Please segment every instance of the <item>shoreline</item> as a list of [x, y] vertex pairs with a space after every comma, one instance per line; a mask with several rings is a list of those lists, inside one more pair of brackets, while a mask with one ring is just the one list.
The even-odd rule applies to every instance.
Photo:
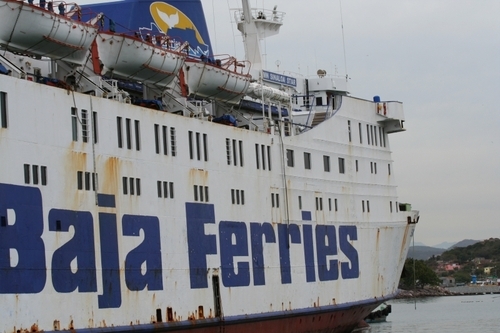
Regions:
[[477, 295], [484, 294], [500, 294], [500, 286], [475, 286], [453, 287], [446, 288], [438, 286], [431, 286], [429, 287], [425, 287], [421, 289], [410, 290], [406, 290], [400, 289], [398, 295], [393, 299], [406, 299], [428, 297], [451, 296]]

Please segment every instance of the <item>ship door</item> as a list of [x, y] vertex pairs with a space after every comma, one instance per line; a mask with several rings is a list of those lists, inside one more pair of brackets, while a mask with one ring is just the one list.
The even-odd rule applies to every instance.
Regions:
[[221, 318], [222, 316], [221, 300], [220, 293], [220, 288], [219, 277], [217, 274], [213, 274], [215, 275], [212, 275], [212, 281], [214, 300], [214, 314], [216, 318]]

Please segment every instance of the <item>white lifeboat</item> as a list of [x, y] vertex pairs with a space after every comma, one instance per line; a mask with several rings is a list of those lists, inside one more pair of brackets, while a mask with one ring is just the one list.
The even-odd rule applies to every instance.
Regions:
[[242, 62], [238, 62], [234, 57], [221, 58], [186, 59], [185, 69], [184, 70], [186, 83], [189, 89], [189, 94], [194, 97], [209, 98], [214, 99], [228, 103], [232, 103], [236, 104], [245, 94], [250, 84], [251, 75], [247, 73], [243, 73], [243, 68], [247, 67], [246, 71], [249, 71], [250, 66]]
[[117, 75], [121, 77], [161, 85], [168, 85], [175, 77], [184, 64], [186, 54], [177, 49], [175, 50], [170, 48], [169, 43], [162, 43], [151, 40], [143, 40], [139, 35], [133, 36], [125, 34], [110, 32], [99, 32], [98, 36], [96, 40], [98, 52], [98, 56], [104, 66], [113, 73], [113, 76]]
[[[91, 24], [69, 18], [80, 10], [76, 5], [68, 14], [61, 15], [49, 10], [22, 1], [10, 0], [0, 0], [0, 41], [1, 47], [14, 52], [44, 56], [77, 64], [81, 64], [85, 61], [89, 47], [97, 35], [97, 27]], [[65, 9], [69, 8], [70, 4], [63, 4]]]

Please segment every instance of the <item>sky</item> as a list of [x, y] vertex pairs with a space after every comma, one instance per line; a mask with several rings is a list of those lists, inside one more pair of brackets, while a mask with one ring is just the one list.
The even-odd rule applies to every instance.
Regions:
[[[280, 34], [269, 38], [263, 44], [267, 68], [272, 71], [289, 71], [312, 76], [319, 69], [324, 69], [330, 74], [349, 75], [352, 96], [369, 99], [376, 95], [383, 100], [399, 100], [404, 104], [407, 131], [389, 135], [400, 202], [408, 202], [420, 212], [420, 220], [415, 233], [415, 241], [431, 246], [444, 242], [457, 242], [464, 239], [500, 238], [500, 183], [500, 105], [497, 101], [500, 94], [500, 0], [276, 0], [250, 0], [251, 7], [272, 9], [276, 4], [278, 11], [286, 12]], [[241, 8], [241, 0], [201, 0], [204, 10], [215, 54], [231, 54], [240, 59], [245, 58], [242, 37], [236, 28], [230, 8]]]
[[[317, 69], [324, 69], [330, 74], [349, 75], [352, 96], [371, 99], [377, 94], [383, 100], [396, 100], [404, 102], [406, 132], [391, 134], [390, 141], [400, 202], [411, 202], [412, 208], [420, 211], [420, 220], [415, 233], [415, 241], [431, 246], [444, 242], [457, 242], [464, 239], [500, 238], [500, 173], [500, 31], [500, 0], [342, 0], [250, 0], [250, 6], [272, 9], [277, 4], [277, 10], [286, 12], [280, 34], [267, 39], [264, 44], [268, 69], [275, 70], [288, 70], [307, 75], [314, 75]], [[228, 23], [232, 17], [227, 9], [241, 7], [240, 0], [202, 0], [215, 53], [231, 53], [240, 58], [244, 57], [241, 36], [234, 25]]]

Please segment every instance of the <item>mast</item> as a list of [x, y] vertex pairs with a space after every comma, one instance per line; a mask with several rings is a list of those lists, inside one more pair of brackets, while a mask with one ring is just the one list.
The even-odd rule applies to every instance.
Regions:
[[242, 10], [236, 12], [236, 19], [238, 30], [242, 33], [246, 56], [246, 60], [250, 62], [252, 66], [250, 73], [254, 78], [261, 78], [264, 67], [260, 42], [263, 39], [271, 36], [278, 35], [285, 13], [276, 11], [277, 6], [272, 10], [250, 8], [249, 0], [242, 0]]

